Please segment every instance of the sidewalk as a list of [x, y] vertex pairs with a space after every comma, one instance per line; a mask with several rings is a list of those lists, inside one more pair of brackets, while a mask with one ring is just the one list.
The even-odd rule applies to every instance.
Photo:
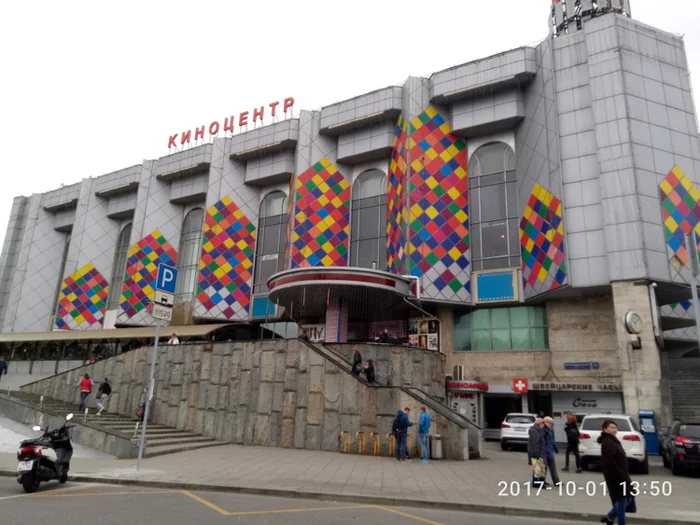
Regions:
[[[357, 501], [372, 498], [387, 498], [385, 502], [421, 506], [432, 505], [485, 512], [510, 513], [547, 517], [571, 517], [571, 513], [598, 517], [609, 510], [610, 499], [602, 493], [600, 472], [560, 473], [563, 482], [574, 481], [569, 487], [571, 495], [554, 490], [526, 496], [523, 486], [531, 477], [524, 452], [502, 452], [496, 443], [485, 443], [483, 449], [486, 459], [465, 462], [435, 461], [425, 466], [415, 461], [402, 465], [392, 459], [311, 451], [228, 445], [143, 460], [141, 472], [135, 470], [135, 460], [109, 460], [75, 459], [71, 466], [72, 477], [97, 479], [119, 483], [175, 483], [202, 488], [241, 490], [295, 497], [322, 497]], [[675, 477], [662, 467], [659, 458], [653, 458], [649, 476], [633, 475], [643, 493], [637, 499], [639, 512], [630, 523], [700, 523], [700, 508], [698, 501], [700, 477]], [[649, 496], [652, 481], [672, 483], [672, 496]], [[0, 454], [0, 470], [13, 471], [17, 468], [15, 454]], [[499, 497], [499, 481], [520, 481], [521, 495], [513, 496], [510, 484]], [[557, 457], [559, 468], [563, 467], [564, 458], [562, 453]], [[586, 495], [586, 484], [590, 480], [589, 490], [596, 495]]]

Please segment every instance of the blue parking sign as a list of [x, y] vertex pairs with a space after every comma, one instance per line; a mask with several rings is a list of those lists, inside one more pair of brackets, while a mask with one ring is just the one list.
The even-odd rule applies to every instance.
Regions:
[[178, 269], [174, 267], [163, 264], [158, 265], [158, 271], [155, 289], [168, 293], [175, 294], [178, 273]]

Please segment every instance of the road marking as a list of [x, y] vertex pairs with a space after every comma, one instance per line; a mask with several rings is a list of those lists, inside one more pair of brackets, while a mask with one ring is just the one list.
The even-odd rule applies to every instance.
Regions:
[[32, 494], [29, 496], [36, 497], [46, 497], [54, 494], [55, 493], [61, 493], [57, 495], [61, 495], [64, 493], [70, 491], [74, 491], [93, 487], [97, 484], [91, 483], [85, 484], [63, 488], [56, 489], [50, 490], [46, 492]]
[[153, 490], [149, 491], [130, 491], [108, 492], [97, 492], [74, 494], [56, 494], [58, 495], [46, 494], [40, 496], [46, 498], [79, 497], [92, 496], [97, 497], [101, 496], [132, 495], [143, 495], [166, 494], [172, 494], [179, 493], [182, 491], [176, 490]]
[[208, 507], [222, 515], [227, 516], [230, 514], [227, 511], [208, 501], [188, 491], [184, 490], [181, 493]]
[[58, 492], [62, 493], [68, 491], [76, 490], [88, 487], [94, 486], [96, 484], [84, 484], [86, 485], [81, 485], [64, 488], [51, 490], [47, 493], [42, 493], [38, 494], [37, 493], [27, 494], [29, 493], [14, 495], [10, 496], [0, 497], [0, 500], [5, 500], [23, 497], [46, 497], [47, 494]]
[[444, 525], [443, 523], [437, 522], [411, 514], [403, 512], [397, 510], [382, 506], [376, 506], [376, 508], [392, 513], [420, 521], [433, 525]]
[[227, 516], [244, 516], [253, 515], [276, 514], [291, 513], [312, 512], [336, 510], [364, 509], [371, 508], [378, 508], [374, 505], [355, 505], [353, 506], [334, 506], [310, 508], [293, 509], [273, 510], [255, 511], [233, 512], [227, 512]]

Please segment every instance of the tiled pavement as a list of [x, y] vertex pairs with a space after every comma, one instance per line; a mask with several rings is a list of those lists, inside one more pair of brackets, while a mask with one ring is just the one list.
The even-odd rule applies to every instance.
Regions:
[[[142, 471], [136, 473], [134, 460], [97, 460], [77, 459], [72, 462], [72, 475], [88, 475], [106, 479], [139, 480], [143, 482], [172, 482], [310, 493], [350, 497], [365, 496], [393, 498], [416, 502], [455, 503], [524, 509], [535, 511], [565, 511], [585, 514], [600, 515], [609, 509], [609, 499], [603, 495], [600, 484], [603, 480], [601, 472], [562, 473], [562, 480], [576, 482], [569, 486], [571, 495], [554, 490], [527, 496], [522, 486], [531, 476], [524, 452], [503, 452], [491, 443], [486, 443], [483, 448], [486, 458], [467, 462], [433, 461], [426, 466], [414, 460], [409, 464], [399, 464], [394, 459], [311, 451], [229, 445], [143, 460]], [[700, 506], [698, 500], [700, 476], [676, 477], [662, 467], [659, 458], [653, 458], [649, 476], [633, 475], [633, 479], [640, 482], [640, 490], [648, 492], [637, 497], [640, 516], [661, 524], [665, 519], [700, 523]], [[649, 493], [652, 481], [671, 483], [672, 495], [652, 497]], [[520, 482], [521, 495], [513, 496], [510, 485], [504, 492], [508, 496], [499, 496], [501, 481]], [[17, 467], [14, 454], [0, 454], [0, 469], [13, 470]], [[563, 466], [564, 459], [562, 453], [558, 457], [559, 469]], [[589, 481], [588, 489], [594, 495], [587, 495], [585, 489]]]

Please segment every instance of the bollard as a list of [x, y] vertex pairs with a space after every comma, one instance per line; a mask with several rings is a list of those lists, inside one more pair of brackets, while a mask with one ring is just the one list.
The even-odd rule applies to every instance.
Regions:
[[10, 387], [8, 387], [7, 394], [8, 392], [8, 397], [11, 398], [11, 396], [12, 388]]
[[391, 433], [386, 433], [386, 438], [389, 444], [389, 455], [391, 456], [395, 455], [395, 449], [396, 445], [395, 436]]
[[347, 431], [341, 431], [338, 436], [339, 443], [342, 440], [343, 453], [348, 453], [350, 452], [351, 444], [351, 437], [349, 432]]
[[409, 459], [411, 456], [411, 436], [409, 435], [408, 434], [407, 439], [406, 445], [407, 449], [406, 452]]
[[43, 408], [44, 396], [42, 396], [44, 395], [40, 396], [40, 409], [42, 409]]
[[137, 438], [138, 434], [139, 426], [139, 422], [136, 422], [134, 435], [133, 437], [134, 439]]
[[84, 418], [84, 422], [87, 422], [88, 418], [88, 412], [89, 410], [86, 406], [85, 410], [84, 415], [85, 413]]
[[358, 444], [358, 454], [364, 454], [366, 451], [366, 436], [364, 432], [360, 431], [356, 432], [355, 436], [357, 440]]
[[380, 455], [380, 449], [381, 445], [380, 436], [377, 432], [372, 432], [370, 435], [370, 439], [372, 440], [373, 444], [373, 453], [376, 457]]

